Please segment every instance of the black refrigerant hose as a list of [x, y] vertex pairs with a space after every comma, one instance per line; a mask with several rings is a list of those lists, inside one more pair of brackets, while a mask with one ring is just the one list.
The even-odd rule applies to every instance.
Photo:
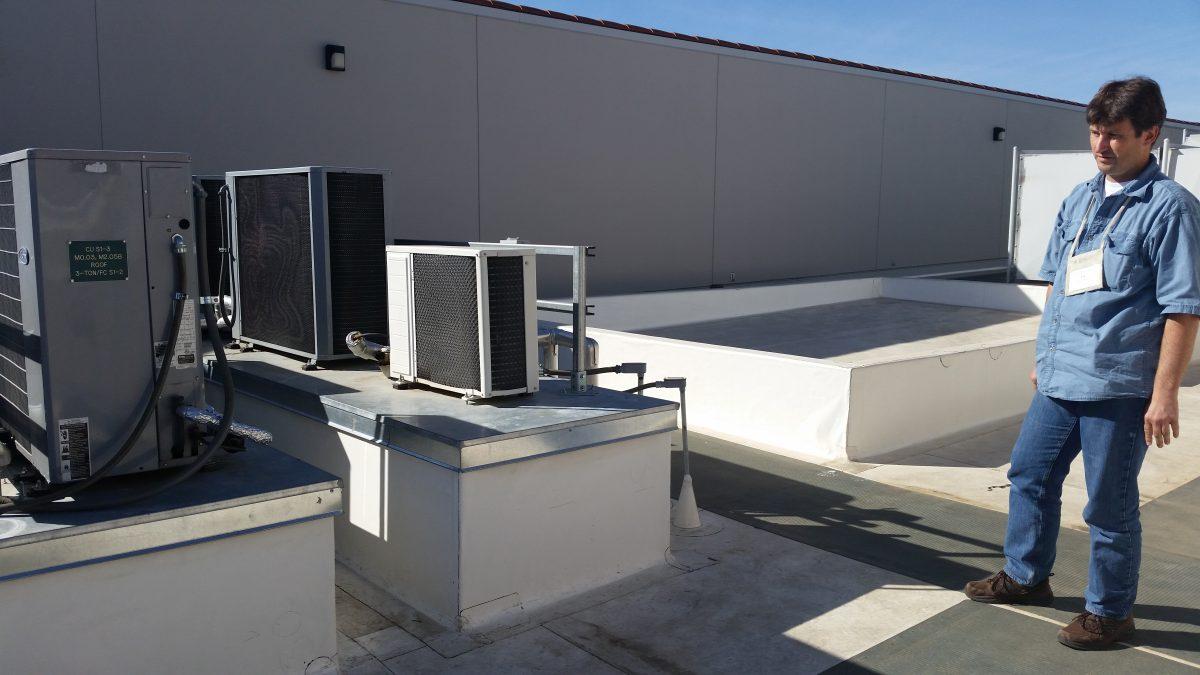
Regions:
[[173, 243], [176, 278], [176, 290], [173, 303], [171, 325], [161, 368], [155, 379], [153, 387], [137, 422], [116, 453], [107, 462], [85, 479], [70, 484], [57, 491], [38, 497], [16, 500], [11, 503], [0, 505], [0, 514], [18, 510], [22, 512], [45, 510], [50, 503], [76, 494], [94, 484], [108, 474], [129, 455], [156, 410], [158, 401], [161, 397], [170, 371], [169, 360], [174, 353], [181, 327], [187, 287], [186, 249]]
[[[232, 204], [228, 184], [224, 184], [218, 192], [221, 234], [221, 253], [218, 274], [217, 295], [219, 299], [219, 312], [227, 327], [231, 330], [237, 315], [236, 294], [233, 283], [232, 234], [231, 216]], [[231, 300], [231, 310], [227, 311], [223, 299], [227, 270], [229, 285], [229, 296]], [[228, 261], [228, 271], [226, 266]]]

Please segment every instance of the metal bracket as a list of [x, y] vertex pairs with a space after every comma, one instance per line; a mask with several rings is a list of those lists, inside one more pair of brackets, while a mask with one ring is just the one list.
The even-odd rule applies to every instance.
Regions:
[[647, 370], [647, 364], [643, 362], [628, 362], [617, 365], [616, 373], [629, 374], [645, 375]]
[[568, 312], [572, 314], [572, 333], [574, 341], [573, 347], [570, 392], [578, 394], [589, 393], [587, 381], [586, 343], [586, 317], [592, 314], [593, 306], [587, 305], [587, 258], [595, 257], [595, 246], [540, 245], [524, 243], [517, 237], [511, 237], [498, 243], [469, 242], [470, 246], [477, 248], [523, 248], [532, 249], [539, 255], [571, 256], [572, 260], [572, 298], [570, 303], [559, 303], [548, 301], [537, 301], [538, 308], [550, 311]]

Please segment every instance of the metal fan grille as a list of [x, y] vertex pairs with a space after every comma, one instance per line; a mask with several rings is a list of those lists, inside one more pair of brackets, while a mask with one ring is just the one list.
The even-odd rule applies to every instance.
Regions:
[[376, 174], [335, 172], [327, 174], [327, 198], [330, 265], [330, 283], [333, 350], [335, 354], [350, 353], [342, 337], [355, 330], [368, 333], [387, 333], [387, 295], [383, 176]]
[[238, 262], [240, 293], [239, 312], [243, 336], [248, 339], [309, 353], [315, 352], [314, 304], [309, 187], [308, 174], [270, 174], [236, 177]]
[[36, 346], [35, 337], [24, 335], [17, 236], [14, 187], [10, 163], [0, 166], [0, 398], [0, 419], [22, 448], [29, 448], [33, 422], [28, 418], [29, 408], [26, 355], [39, 360], [40, 348]]
[[0, 394], [22, 413], [28, 413], [29, 409], [23, 329], [23, 315], [21, 295], [14, 194], [10, 165], [4, 164], [0, 173]]
[[[225, 182], [217, 179], [200, 179], [200, 184], [206, 195], [203, 201], [203, 207], [205, 212], [206, 232], [206, 251], [197, 253], [206, 256], [209, 274], [209, 289], [205, 292], [210, 295], [218, 295], [219, 277], [220, 273], [222, 228], [220, 209], [220, 201], [222, 197], [219, 192]], [[229, 274], [230, 270], [226, 268], [225, 273]]]
[[481, 390], [476, 259], [470, 256], [427, 254], [414, 254], [412, 258], [413, 302], [417, 378], [455, 388]]
[[495, 256], [487, 259], [491, 373], [491, 385], [493, 390], [500, 391], [526, 388], [527, 382], [524, 270], [524, 256]]

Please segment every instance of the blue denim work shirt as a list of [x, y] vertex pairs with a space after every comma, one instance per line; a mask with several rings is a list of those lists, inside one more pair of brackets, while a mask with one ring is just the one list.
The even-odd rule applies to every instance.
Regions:
[[[1073, 401], [1090, 401], [1120, 398], [1149, 398], [1152, 394], [1166, 314], [1200, 314], [1200, 205], [1192, 194], [1162, 173], [1153, 157], [1147, 167], [1120, 192], [1105, 198], [1103, 173], [1073, 189], [1060, 208], [1040, 274], [1054, 285], [1039, 327], [1036, 351], [1038, 390], [1046, 396]], [[1066, 297], [1066, 260], [1091, 200], [1091, 209], [1076, 255], [1100, 247], [1100, 236], [1126, 197], [1131, 197], [1125, 212], [1106, 238], [1103, 260], [1104, 288]]]

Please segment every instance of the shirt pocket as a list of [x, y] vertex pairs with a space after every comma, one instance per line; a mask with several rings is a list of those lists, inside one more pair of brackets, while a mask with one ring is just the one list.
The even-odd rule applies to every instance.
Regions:
[[1073, 241], [1074, 233], [1069, 233], [1065, 227], [1056, 227], [1051, 236], [1051, 243], [1050, 252], [1052, 257], [1045, 262], [1044, 267], [1051, 267], [1054, 269], [1056, 278], [1052, 283], [1058, 283], [1057, 277], [1065, 270], [1069, 256], [1069, 251]]
[[1143, 258], [1141, 248], [1142, 238], [1136, 234], [1124, 234], [1108, 233], [1106, 244], [1105, 277], [1108, 287], [1114, 290], [1123, 290], [1138, 286], [1143, 281], [1148, 269], [1148, 263]]

